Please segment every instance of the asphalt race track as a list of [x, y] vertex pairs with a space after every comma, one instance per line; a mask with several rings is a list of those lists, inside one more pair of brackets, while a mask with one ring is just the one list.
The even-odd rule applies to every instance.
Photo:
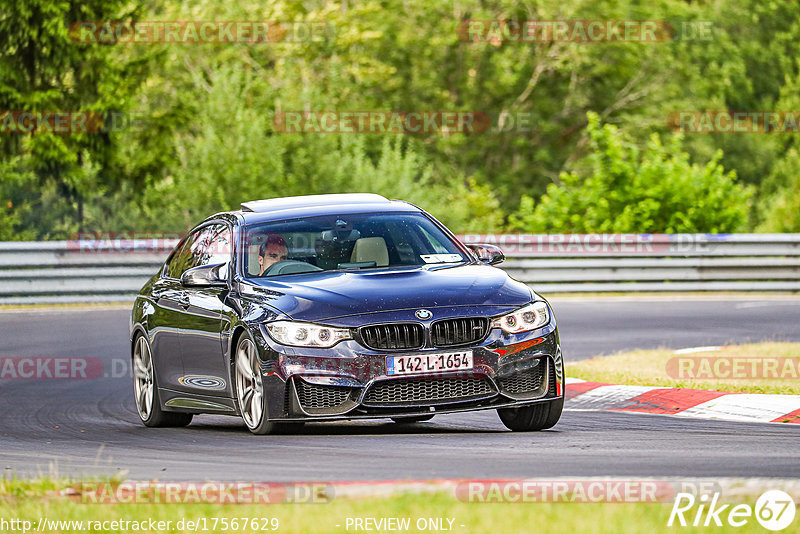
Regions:
[[[90, 380], [39, 380], [13, 379], [0, 381], [0, 469], [4, 476], [126, 474], [130, 479], [287, 481], [294, 480], [347, 480], [585, 476], [756, 477], [800, 477], [800, 425], [776, 425], [690, 420], [651, 415], [566, 411], [560, 423], [549, 432], [516, 434], [506, 431], [494, 412], [436, 416], [431, 422], [405, 426], [385, 422], [308, 424], [301, 435], [252, 437], [238, 418], [201, 416], [186, 429], [147, 429], [138, 422], [125, 362], [129, 360], [127, 311], [122, 309], [74, 310], [0, 313], [0, 357], [84, 356], [102, 359], [106, 376]], [[566, 359], [578, 359], [625, 349], [665, 346], [675, 348], [766, 340], [800, 340], [800, 299], [720, 298], [679, 300], [575, 299], [554, 300]]]

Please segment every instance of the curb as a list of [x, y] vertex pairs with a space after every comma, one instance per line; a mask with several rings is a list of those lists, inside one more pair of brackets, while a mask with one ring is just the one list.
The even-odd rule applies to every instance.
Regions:
[[703, 419], [752, 422], [800, 424], [800, 395], [757, 394], [733, 393], [705, 390], [643, 386], [621, 385], [585, 381], [567, 377], [566, 400], [566, 409], [573, 410], [609, 411], [654, 414]]

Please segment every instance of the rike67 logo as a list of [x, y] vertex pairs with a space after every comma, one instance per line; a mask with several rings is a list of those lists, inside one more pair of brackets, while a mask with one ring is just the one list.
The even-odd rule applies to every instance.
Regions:
[[748, 523], [754, 517], [761, 526], [770, 531], [782, 531], [791, 525], [795, 517], [796, 509], [795, 503], [791, 496], [782, 490], [770, 490], [763, 493], [757, 500], [754, 508], [747, 504], [738, 504], [734, 506], [720, 503], [720, 493], [714, 493], [710, 498], [707, 493], [697, 497], [688, 493], [677, 493], [668, 521], [667, 526], [678, 524], [682, 526], [707, 527], [721, 527], [725, 525], [733, 527], [741, 527]]

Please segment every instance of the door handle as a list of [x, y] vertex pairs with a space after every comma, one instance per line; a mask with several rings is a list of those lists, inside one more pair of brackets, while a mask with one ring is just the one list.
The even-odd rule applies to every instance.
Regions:
[[179, 304], [185, 309], [187, 309], [190, 305], [190, 301], [189, 297], [185, 295], [181, 295], [178, 300]]

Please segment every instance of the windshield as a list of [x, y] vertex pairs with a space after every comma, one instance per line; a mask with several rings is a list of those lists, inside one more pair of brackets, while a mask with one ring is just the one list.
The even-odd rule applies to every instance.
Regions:
[[246, 277], [251, 278], [334, 270], [355, 270], [433, 264], [460, 263], [467, 260], [458, 247], [438, 226], [422, 214], [415, 212], [401, 213], [368, 213], [321, 216], [248, 225], [245, 230], [243, 268]]

